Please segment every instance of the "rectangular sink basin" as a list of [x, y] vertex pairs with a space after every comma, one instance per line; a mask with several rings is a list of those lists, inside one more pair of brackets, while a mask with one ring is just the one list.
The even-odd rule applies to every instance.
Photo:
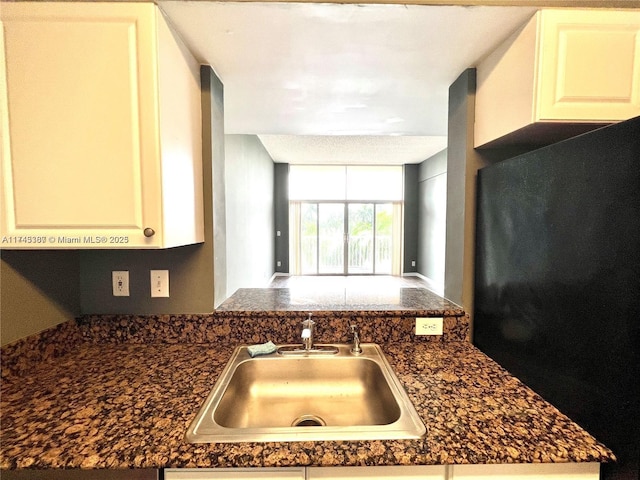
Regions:
[[277, 353], [253, 358], [249, 356], [246, 345], [236, 348], [228, 364], [186, 433], [186, 440], [192, 443], [264, 441], [351, 440], [418, 438], [425, 434], [426, 429], [378, 345], [374, 344], [362, 344], [363, 353], [357, 356], [350, 353], [350, 345], [331, 345], [339, 350], [336, 355], [308, 354], [288, 356]]

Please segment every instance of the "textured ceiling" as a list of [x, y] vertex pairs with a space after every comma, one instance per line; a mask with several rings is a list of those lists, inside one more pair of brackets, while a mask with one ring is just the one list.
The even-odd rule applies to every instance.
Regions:
[[[448, 87], [465, 69], [472, 66], [532, 15], [536, 9], [529, 7], [482, 7], [364, 4], [226, 2], [159, 0], [158, 3], [191, 50], [202, 63], [211, 65], [224, 84], [225, 132], [231, 134], [284, 135], [304, 137], [287, 141], [269, 141], [268, 150], [278, 159], [291, 157], [283, 148], [297, 148], [299, 163], [310, 163], [309, 155], [332, 150], [334, 154], [321, 156], [332, 162], [338, 157], [348, 162], [362, 162], [362, 154], [353, 142], [361, 142], [364, 153], [374, 144], [382, 161], [393, 148], [412, 151], [420, 141], [416, 137], [437, 137], [423, 140], [425, 158], [440, 150], [446, 142]], [[379, 139], [367, 138], [384, 136], [390, 145], [384, 147]], [[348, 136], [340, 141], [326, 136]], [[307, 149], [300, 146], [303, 141], [310, 142]]]
[[304, 136], [282, 135], [259, 135], [260, 139], [275, 161], [294, 164], [329, 164], [390, 165], [422, 162], [430, 156], [446, 148], [446, 137], [399, 136]]

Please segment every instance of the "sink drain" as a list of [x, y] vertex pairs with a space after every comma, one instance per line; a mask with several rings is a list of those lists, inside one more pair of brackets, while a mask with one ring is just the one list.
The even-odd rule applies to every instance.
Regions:
[[292, 422], [291, 426], [326, 426], [326, 422], [320, 417], [315, 415], [303, 415], [298, 417]]

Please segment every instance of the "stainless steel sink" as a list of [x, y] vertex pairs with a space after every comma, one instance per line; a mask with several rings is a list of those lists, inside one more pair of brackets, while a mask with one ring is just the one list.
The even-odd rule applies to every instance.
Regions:
[[278, 353], [252, 358], [248, 354], [246, 346], [238, 347], [186, 433], [186, 440], [193, 443], [260, 441], [350, 440], [419, 438], [427, 431], [378, 345], [374, 344], [362, 344], [363, 353], [357, 356], [350, 353], [350, 345], [336, 345], [338, 353], [334, 355], [308, 353], [303, 355], [287, 356]]

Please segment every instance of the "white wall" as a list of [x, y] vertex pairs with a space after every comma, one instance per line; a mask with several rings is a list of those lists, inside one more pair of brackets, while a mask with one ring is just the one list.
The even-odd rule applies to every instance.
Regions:
[[225, 135], [226, 221], [227, 234], [226, 239], [227, 296], [231, 295], [239, 288], [265, 287], [273, 274], [274, 256], [274, 163], [256, 135]]
[[444, 291], [446, 240], [446, 212], [447, 190], [447, 154], [445, 150], [426, 160], [420, 164], [419, 175], [419, 220], [418, 225], [419, 233], [418, 258], [419, 272], [422, 276], [426, 277], [434, 291], [442, 295]]

